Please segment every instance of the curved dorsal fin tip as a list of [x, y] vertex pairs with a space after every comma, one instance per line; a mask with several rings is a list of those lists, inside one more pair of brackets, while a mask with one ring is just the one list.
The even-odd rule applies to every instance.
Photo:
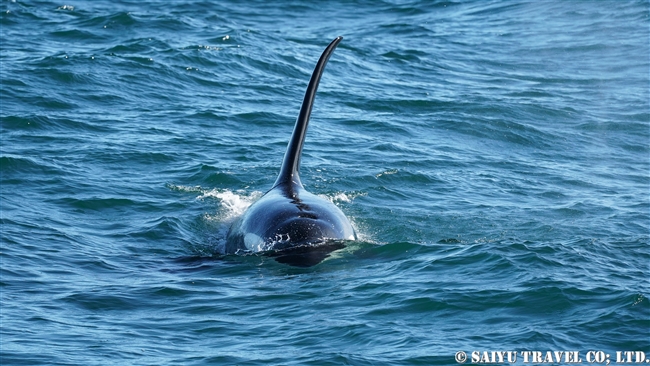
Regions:
[[299, 176], [300, 160], [312, 108], [320, 80], [329, 59], [335, 49], [343, 38], [342, 36], [338, 36], [325, 48], [318, 61], [311, 76], [292, 135], [287, 147], [280, 172], [274, 186], [281, 184], [291, 183], [294, 185], [302, 186]]

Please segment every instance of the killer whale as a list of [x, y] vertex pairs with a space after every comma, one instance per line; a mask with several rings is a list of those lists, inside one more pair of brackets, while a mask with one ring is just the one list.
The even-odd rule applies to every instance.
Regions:
[[321, 262], [331, 251], [343, 247], [344, 240], [356, 240], [357, 236], [349, 220], [338, 207], [331, 202], [305, 190], [299, 176], [300, 160], [309, 121], [318, 86], [328, 60], [343, 38], [339, 36], [328, 45], [320, 57], [313, 72], [308, 86], [290, 139], [287, 147], [279, 174], [272, 188], [253, 204], [231, 225], [226, 238], [226, 253], [249, 252], [263, 252], [273, 257], [279, 262], [299, 266], [310, 266]]

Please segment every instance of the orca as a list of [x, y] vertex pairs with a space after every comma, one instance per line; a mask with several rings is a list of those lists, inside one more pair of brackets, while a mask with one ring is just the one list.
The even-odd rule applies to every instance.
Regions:
[[334, 250], [344, 247], [347, 240], [357, 240], [357, 235], [349, 220], [338, 207], [331, 202], [309, 192], [304, 188], [299, 175], [301, 155], [315, 97], [320, 80], [330, 56], [343, 38], [339, 36], [326, 47], [316, 65], [307, 88], [295, 126], [287, 147], [279, 174], [272, 188], [253, 204], [231, 225], [226, 238], [226, 254], [241, 253], [265, 253], [281, 263], [305, 267], [318, 264]]

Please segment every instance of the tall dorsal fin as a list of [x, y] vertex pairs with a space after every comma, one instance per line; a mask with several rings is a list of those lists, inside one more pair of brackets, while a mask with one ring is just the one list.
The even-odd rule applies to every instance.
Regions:
[[293, 133], [287, 148], [279, 175], [273, 187], [282, 184], [294, 184], [303, 187], [299, 175], [300, 161], [306, 133], [314, 100], [318, 86], [328, 60], [339, 43], [344, 38], [339, 36], [331, 42], [323, 52], [314, 70], [304, 97], [303, 102], [294, 129]]

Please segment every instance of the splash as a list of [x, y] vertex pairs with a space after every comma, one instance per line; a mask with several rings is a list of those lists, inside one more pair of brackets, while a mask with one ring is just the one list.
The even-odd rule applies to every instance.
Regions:
[[189, 186], [170, 184], [166, 184], [169, 189], [180, 192], [195, 194], [197, 201], [217, 201], [216, 211], [211, 208], [209, 212], [202, 214], [195, 222], [193, 231], [198, 235], [195, 242], [201, 243], [191, 245], [191, 249], [199, 256], [220, 256], [225, 254], [226, 236], [231, 225], [237, 218], [241, 216], [250, 205], [262, 196], [263, 193], [259, 191], [247, 192], [243, 190], [232, 191], [227, 189], [207, 189], [200, 186]]
[[259, 191], [247, 192], [243, 190], [232, 191], [225, 189], [207, 189], [200, 186], [189, 186], [168, 184], [168, 189], [186, 193], [198, 193], [196, 199], [202, 201], [210, 199], [216, 199], [219, 203], [219, 208], [216, 214], [210, 216], [222, 221], [227, 221], [230, 223], [243, 214], [246, 209], [264, 194]]
[[357, 192], [352, 192], [348, 193], [344, 192], [337, 192], [339, 193], [334, 193], [330, 195], [323, 195], [325, 194], [318, 195], [321, 197], [330, 201], [331, 202], [336, 204], [338, 202], [350, 203], [356, 198], [360, 196], [365, 196], [366, 194], [367, 193]]
[[197, 197], [197, 200], [204, 200], [210, 198], [217, 199], [219, 202], [221, 207], [219, 217], [223, 220], [229, 221], [230, 223], [243, 214], [250, 205], [262, 196], [262, 192], [256, 191], [250, 193], [240, 190], [234, 192], [229, 190], [212, 189], [212, 190], [203, 191], [201, 195]]

